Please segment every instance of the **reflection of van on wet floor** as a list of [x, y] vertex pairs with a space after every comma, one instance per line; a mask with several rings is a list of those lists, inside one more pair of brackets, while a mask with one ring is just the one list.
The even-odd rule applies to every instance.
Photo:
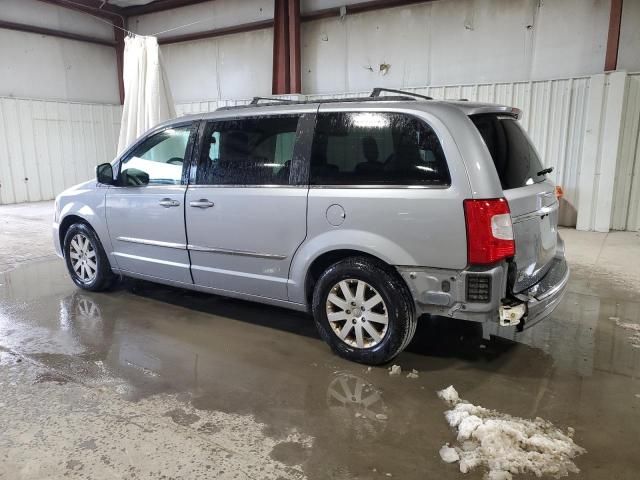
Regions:
[[110, 164], [97, 167], [97, 179], [69, 189], [56, 198], [54, 237], [58, 253], [64, 257], [75, 284], [89, 290], [104, 290], [118, 274], [197, 290], [312, 312], [321, 335], [339, 355], [357, 361], [374, 364], [389, 361], [407, 346], [414, 333], [419, 315], [428, 314], [481, 322], [516, 332], [551, 314], [563, 296], [569, 274], [557, 228], [558, 203], [551, 183], [531, 143], [518, 123], [519, 111], [510, 107], [461, 101], [436, 101], [408, 92], [375, 90], [372, 97], [311, 102], [257, 99], [248, 106], [223, 108], [212, 113], [180, 118], [155, 127]]

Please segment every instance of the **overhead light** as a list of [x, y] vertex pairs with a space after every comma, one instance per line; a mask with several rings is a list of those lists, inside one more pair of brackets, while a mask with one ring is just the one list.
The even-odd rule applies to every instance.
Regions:
[[389, 120], [387, 116], [383, 114], [377, 113], [355, 113], [351, 115], [352, 123], [354, 127], [367, 128], [381, 128], [389, 126]]

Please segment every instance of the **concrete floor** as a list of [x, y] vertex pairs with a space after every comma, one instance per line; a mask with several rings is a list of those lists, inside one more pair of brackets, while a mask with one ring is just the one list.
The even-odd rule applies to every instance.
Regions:
[[[542, 417], [560, 428], [575, 427], [575, 441], [588, 451], [576, 459], [581, 479], [637, 479], [640, 468], [640, 348], [635, 348], [629, 332], [609, 318], [640, 324], [640, 235], [632, 233], [599, 234], [562, 230], [573, 272], [568, 295], [551, 319], [526, 332], [517, 342], [496, 339], [484, 344], [477, 327], [463, 322], [422, 320], [412, 345], [395, 362], [405, 370], [418, 369], [420, 378], [390, 377], [385, 367], [369, 369], [335, 357], [318, 337], [310, 318], [291, 311], [127, 280], [113, 292], [102, 294], [85, 293], [75, 288], [50, 246], [51, 203], [0, 208], [0, 327], [0, 479], [78, 478], [361, 479], [451, 479], [463, 477], [454, 465], [442, 463], [437, 450], [455, 439], [442, 414], [447, 408], [434, 392], [451, 384], [470, 402], [526, 418]], [[463, 476], [473, 480], [482, 478], [481, 470]]]

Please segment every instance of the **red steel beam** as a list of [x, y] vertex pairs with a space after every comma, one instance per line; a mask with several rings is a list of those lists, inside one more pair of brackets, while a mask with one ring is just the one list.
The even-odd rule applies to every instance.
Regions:
[[265, 21], [260, 21], [215, 29], [206, 31], [174, 36], [158, 37], [158, 44], [169, 44], [204, 39], [239, 33], [249, 32], [262, 29], [271, 28], [274, 24], [273, 20], [263, 20]]
[[622, 13], [622, 8], [623, 0], [611, 0], [609, 24], [606, 53], [604, 71], [613, 71], [617, 69], [617, 62], [619, 46], [620, 32]]
[[288, 13], [287, 0], [275, 0], [274, 5], [274, 27], [273, 60], [272, 94], [283, 94], [290, 93], [290, 73], [288, 31]]
[[114, 41], [58, 30], [30, 25], [0, 20], [0, 29], [5, 29], [50, 36], [89, 43], [112, 47], [116, 46]]
[[125, 94], [123, 74], [125, 37], [125, 22], [121, 19], [113, 21], [116, 55], [117, 76], [119, 91], [120, 102], [123, 106], [124, 102]]
[[300, 24], [300, 0], [288, 0], [288, 14], [289, 56], [290, 84], [289, 93], [301, 93], [301, 57]]

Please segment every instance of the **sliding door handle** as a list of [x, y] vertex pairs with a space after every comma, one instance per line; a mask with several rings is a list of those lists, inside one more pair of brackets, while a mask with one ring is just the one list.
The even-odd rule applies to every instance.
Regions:
[[162, 206], [166, 208], [180, 206], [180, 202], [176, 200], [168, 198], [164, 198], [158, 203]]
[[193, 207], [205, 209], [203, 208], [210, 208], [214, 206], [214, 203], [206, 199], [201, 199], [199, 200], [190, 202], [190, 206]]

